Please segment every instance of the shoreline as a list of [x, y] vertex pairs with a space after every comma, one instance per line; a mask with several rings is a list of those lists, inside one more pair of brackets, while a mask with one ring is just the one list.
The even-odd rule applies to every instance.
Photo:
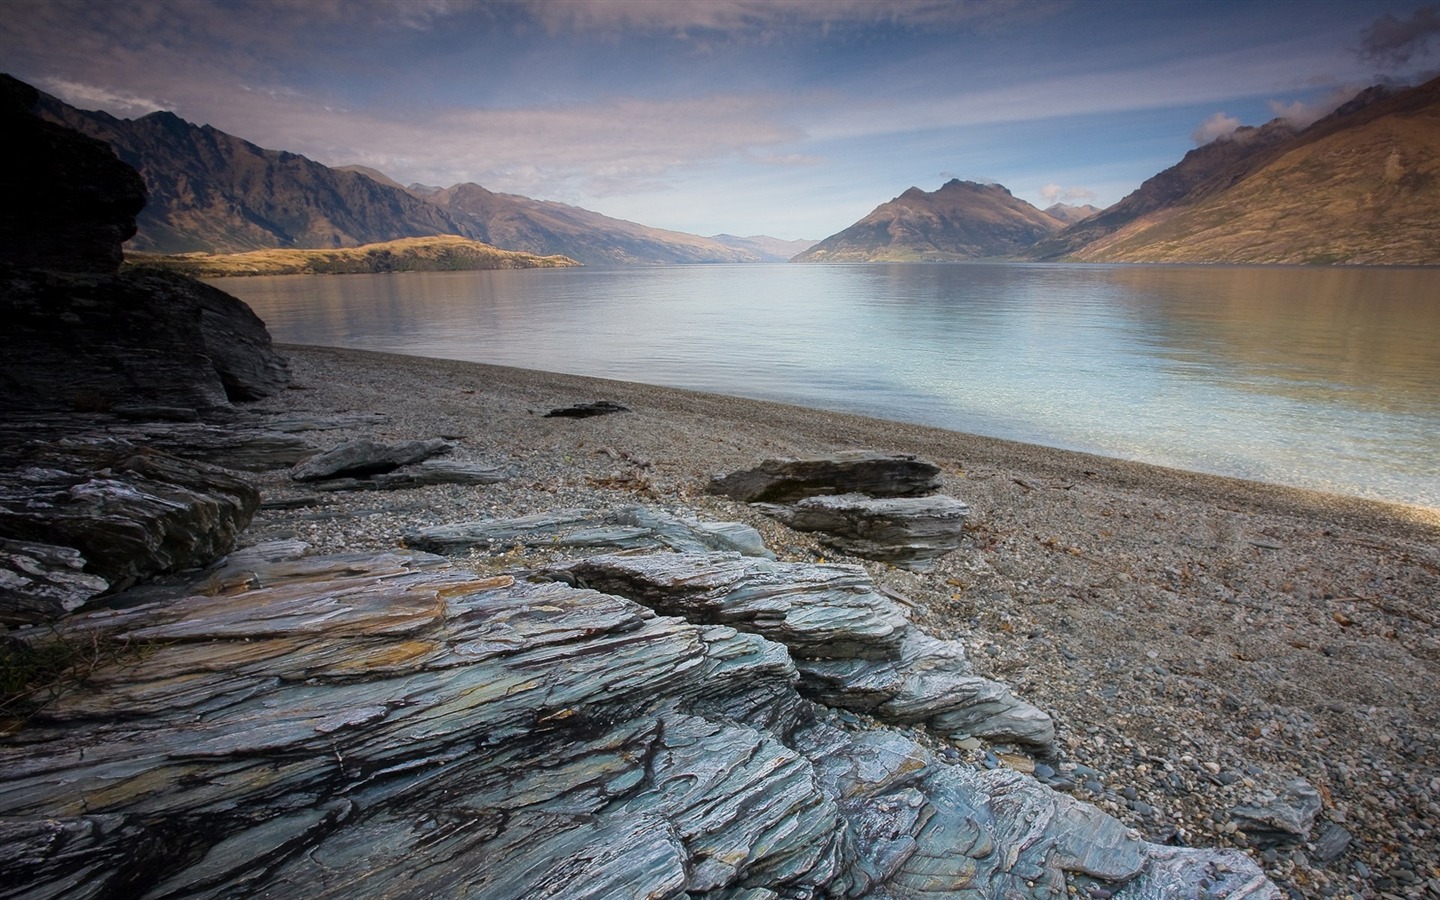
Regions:
[[[851, 449], [912, 453], [942, 466], [943, 492], [970, 505], [965, 544], [922, 575], [859, 559], [880, 588], [904, 598], [917, 624], [938, 637], [963, 641], [977, 674], [1011, 685], [1017, 695], [1052, 714], [1059, 732], [1057, 759], [1032, 761], [1051, 768], [1060, 788], [1107, 811], [1155, 842], [1247, 849], [1275, 881], [1308, 897], [1440, 896], [1440, 625], [1440, 525], [1418, 509], [783, 404], [548, 372], [358, 350], [276, 345], [291, 361], [297, 388], [242, 408], [265, 418], [379, 412], [382, 423], [310, 433], [321, 448], [360, 436], [389, 441], [445, 437], [457, 445], [451, 458], [507, 468], [509, 480], [481, 487], [434, 486], [396, 492], [315, 493], [278, 471], [258, 476], [265, 502], [241, 543], [297, 537], [321, 553], [397, 547], [404, 533], [423, 527], [577, 507], [613, 507], [640, 503], [754, 526], [782, 560], [835, 560], [838, 555], [743, 504], [705, 493], [709, 476], [753, 466], [765, 458]], [[1232, 808], [1274, 800], [1297, 777], [1313, 786], [1325, 802], [1312, 828], [1299, 844], [1255, 847], [1234, 827]], [[455, 558], [481, 573], [522, 572], [563, 554], [500, 549]], [[549, 409], [599, 400], [617, 401], [629, 411], [587, 419], [545, 418]], [[948, 748], [975, 765], [995, 764], [989, 746]]]

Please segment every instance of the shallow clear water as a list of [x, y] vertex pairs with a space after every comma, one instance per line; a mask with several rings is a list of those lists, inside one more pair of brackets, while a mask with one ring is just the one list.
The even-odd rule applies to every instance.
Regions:
[[970, 265], [721, 266], [246, 278], [214, 282], [250, 303], [280, 341], [378, 350], [500, 364], [703, 390], [852, 412], [1210, 472], [1440, 508], [1440, 270], [974, 264]]

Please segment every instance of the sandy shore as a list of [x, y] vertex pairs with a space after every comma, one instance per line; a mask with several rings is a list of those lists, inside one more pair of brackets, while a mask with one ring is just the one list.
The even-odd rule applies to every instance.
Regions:
[[[1440, 521], [1435, 512], [1225, 479], [915, 426], [734, 398], [500, 367], [329, 349], [281, 347], [292, 360], [297, 389], [248, 407], [260, 415], [381, 413], [383, 425], [312, 434], [323, 445], [362, 435], [391, 440], [445, 436], [458, 441], [454, 458], [510, 466], [515, 477], [495, 486], [313, 495], [277, 473], [262, 480], [267, 502], [244, 541], [298, 536], [322, 552], [395, 546], [409, 528], [576, 506], [603, 507], [641, 502], [754, 525], [782, 559], [835, 558], [833, 553], [736, 502], [703, 493], [709, 475], [752, 466], [763, 458], [856, 448], [914, 453], [943, 466], [946, 492], [970, 504], [969, 542], [924, 576], [866, 562], [877, 582], [912, 602], [918, 623], [936, 635], [964, 640], [979, 673], [1012, 684], [1019, 695], [1054, 714], [1061, 733], [1059, 758], [1037, 761], [1056, 787], [1103, 806], [1152, 840], [1247, 847], [1276, 881], [1299, 896], [1440, 897]], [[1311, 784], [1324, 802], [1306, 843], [1272, 849], [1251, 846], [1230, 820], [1232, 806], [1266, 801], [1296, 777]], [[544, 418], [551, 408], [600, 399], [622, 402], [630, 411], [591, 419]], [[526, 567], [534, 558], [473, 556], [470, 563], [486, 570]], [[989, 748], [955, 748], [960, 757], [985, 765]]]

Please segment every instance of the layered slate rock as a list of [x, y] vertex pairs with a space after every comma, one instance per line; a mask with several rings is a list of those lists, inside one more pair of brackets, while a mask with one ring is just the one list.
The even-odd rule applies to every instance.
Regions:
[[791, 504], [755, 504], [763, 511], [799, 531], [822, 533], [821, 542], [845, 554], [888, 562], [914, 571], [925, 571], [932, 567], [935, 559], [958, 548], [962, 542], [964, 524], [969, 512], [967, 504], [946, 495], [894, 498], [878, 498], [857, 494], [808, 497]]
[[308, 482], [339, 478], [361, 478], [388, 473], [407, 465], [420, 462], [451, 451], [454, 445], [439, 438], [385, 444], [364, 438], [343, 443], [303, 461], [294, 467], [291, 474], [295, 481]]
[[548, 574], [582, 586], [630, 598], [664, 614], [682, 616], [695, 622], [732, 625], [786, 645], [795, 659], [804, 693], [829, 705], [865, 711], [892, 723], [926, 723], [941, 733], [959, 738], [977, 736], [1047, 749], [1055, 738], [1054, 724], [1048, 715], [1013, 696], [1007, 686], [973, 675], [960, 643], [938, 640], [910, 624], [900, 608], [876, 590], [867, 573], [859, 566], [776, 562], [727, 554], [667, 553], [641, 556], [619, 555], [598, 556], [548, 569]]
[[468, 486], [495, 484], [508, 479], [512, 473], [507, 469], [493, 466], [450, 460], [428, 459], [415, 464], [363, 478], [343, 478], [323, 480], [314, 485], [315, 489], [324, 491], [373, 490], [393, 490], [445, 484]]
[[1279, 794], [1260, 798], [1248, 803], [1238, 805], [1231, 810], [1232, 820], [1251, 841], [1262, 847], [1299, 843], [1308, 839], [1316, 818], [1322, 807], [1320, 793], [1301, 777], [1289, 781]]
[[220, 469], [116, 441], [89, 444], [75, 441], [13, 448], [0, 455], [0, 538], [10, 539], [0, 580], [0, 615], [9, 623], [55, 618], [103, 590], [124, 588], [148, 576], [202, 566], [230, 550], [260, 503], [256, 488]]
[[1089, 880], [1113, 896], [1275, 898], [1278, 894], [1243, 854], [1156, 847], [1137, 840], [1117, 821], [1014, 772], [950, 768], [898, 732], [846, 732], [794, 692], [795, 670], [782, 646], [725, 626], [694, 625], [594, 591], [473, 575], [425, 554], [376, 554], [286, 560], [288, 548], [252, 552], [197, 580], [190, 593], [165, 603], [127, 603], [69, 619], [63, 634], [129, 649], [0, 744], [0, 884], [33, 897], [184, 897], [289, 896], [363, 898], [466, 895], [491, 898], [740, 897], [998, 898], [1064, 895], [1067, 879]]
[[958, 499], [934, 493], [940, 488], [940, 467], [909, 455], [879, 453], [872, 451], [846, 451], [802, 459], [766, 459], [754, 468], [712, 478], [708, 491], [747, 502], [796, 530], [820, 533], [822, 543], [845, 554], [885, 562], [914, 571], [929, 571], [937, 558], [959, 547], [969, 507]]
[[902, 497], [921, 496], [932, 493], [940, 488], [938, 466], [907, 454], [885, 454], [865, 449], [804, 458], [779, 458], [764, 460], [755, 468], [712, 477], [708, 491], [748, 503], [787, 503], [809, 497], [843, 494], [864, 494], [873, 497]]
[[603, 550], [667, 549], [685, 552], [734, 551], [747, 556], [775, 558], [756, 530], [741, 523], [703, 521], [694, 517], [641, 506], [632, 506], [609, 510], [574, 508], [506, 519], [492, 519], [427, 528], [407, 534], [404, 540], [407, 547], [438, 553], [454, 553], [476, 550], [503, 552], [517, 546], [542, 549]]

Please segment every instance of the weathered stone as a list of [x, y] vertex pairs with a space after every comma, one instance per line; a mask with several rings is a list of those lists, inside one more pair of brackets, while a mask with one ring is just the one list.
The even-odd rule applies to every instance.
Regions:
[[935, 559], [956, 549], [961, 544], [964, 522], [970, 508], [959, 500], [943, 495], [895, 498], [873, 498], [858, 494], [807, 497], [791, 505], [757, 504], [760, 509], [796, 530], [822, 533], [821, 542], [843, 553], [869, 559], [888, 562], [913, 571], [929, 571]]
[[127, 602], [67, 619], [59, 631], [118, 648], [81, 690], [62, 695], [0, 746], [0, 882], [17, 895], [378, 898], [410, 896], [563, 897], [1010, 897], [1041, 890], [1063, 894], [1067, 875], [1104, 879], [1108, 891], [1159, 898], [1159, 884], [1195, 887], [1183, 896], [1279, 897], [1241, 853], [1161, 849], [1137, 840], [1115, 819], [1012, 772], [950, 768], [898, 732], [843, 732], [794, 693], [795, 671], [782, 646], [728, 627], [690, 624], [595, 591], [478, 576], [421, 553], [292, 558], [296, 544], [242, 550], [168, 602]]
[[940, 489], [939, 467], [910, 455], [880, 453], [872, 451], [841, 451], [830, 455], [799, 459], [781, 458], [764, 460], [755, 468], [712, 478], [708, 490], [740, 501], [783, 503], [816, 496], [859, 493], [875, 497], [908, 497], [928, 494]]
[[1254, 843], [1260, 846], [1271, 846], [1302, 841], [1308, 836], [1322, 805], [1319, 793], [1304, 779], [1296, 778], [1290, 780], [1279, 795], [1236, 806], [1231, 811], [1232, 822]]
[[628, 411], [627, 407], [617, 402], [605, 400], [577, 404], [569, 407], [555, 408], [546, 413], [544, 417], [577, 418], [586, 418], [611, 414], [619, 412]]
[[472, 549], [489, 549], [500, 553], [518, 545], [542, 548], [587, 549], [668, 549], [685, 552], [734, 551], [749, 556], [775, 558], [754, 529], [739, 523], [716, 523], [639, 506], [611, 510], [567, 509], [521, 517], [432, 527], [405, 536], [406, 546], [437, 553], [461, 552]]
[[[0, 454], [0, 537], [75, 550], [85, 561], [85, 572], [103, 579], [111, 589], [121, 588], [149, 575], [203, 565], [232, 548], [236, 536], [248, 523], [260, 500], [254, 487], [215, 467], [186, 461], [117, 441], [98, 444], [69, 443], [28, 445]], [[74, 557], [62, 553], [45, 556], [59, 566], [30, 581], [33, 599], [45, 604], [55, 581], [74, 584]], [[9, 597], [10, 612], [26, 606], [17, 594]], [[25, 586], [11, 581], [16, 592]]]
[[973, 675], [960, 643], [937, 640], [910, 624], [899, 607], [876, 590], [867, 573], [860, 566], [781, 563], [718, 553], [673, 553], [644, 556], [616, 555], [594, 557], [550, 568], [546, 573], [571, 583], [633, 599], [663, 614], [682, 616], [694, 622], [729, 624], [787, 645], [795, 659], [805, 693], [830, 705], [867, 711], [889, 722], [924, 723], [955, 737], [978, 736], [1048, 748], [1056, 736], [1050, 716], [1017, 698], [1004, 685]]
[[498, 483], [512, 476], [508, 470], [495, 467], [449, 460], [431, 459], [362, 479], [355, 478], [326, 480], [314, 485], [319, 491], [369, 490], [393, 490], [443, 484], [462, 485], [484, 485]]
[[441, 439], [417, 440], [391, 444], [383, 444], [364, 438], [346, 442], [303, 461], [292, 469], [292, 479], [299, 481], [317, 481], [330, 478], [349, 477], [359, 478], [390, 472], [403, 466], [419, 462], [453, 450], [453, 445]]

